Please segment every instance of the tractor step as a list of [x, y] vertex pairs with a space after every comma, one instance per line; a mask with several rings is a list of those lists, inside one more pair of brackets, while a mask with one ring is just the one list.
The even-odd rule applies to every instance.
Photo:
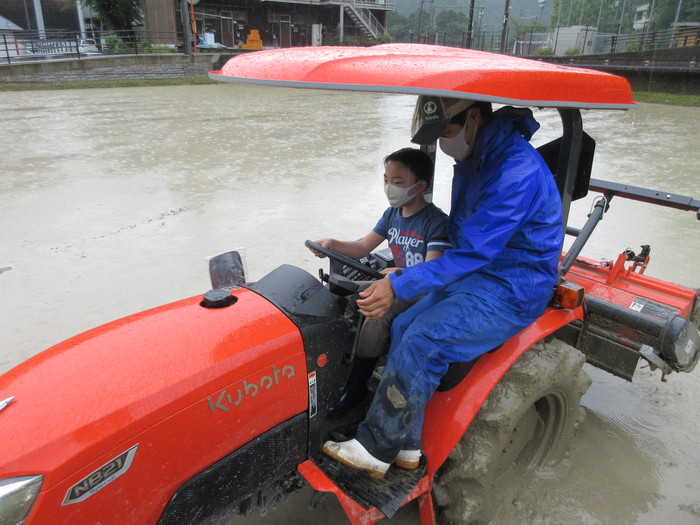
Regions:
[[422, 478], [426, 477], [426, 458], [422, 457], [418, 469], [408, 470], [392, 465], [382, 479], [374, 479], [366, 473], [347, 466], [324, 455], [320, 454], [313, 457], [313, 462], [346, 494], [366, 509], [376, 506], [386, 517], [391, 518]]

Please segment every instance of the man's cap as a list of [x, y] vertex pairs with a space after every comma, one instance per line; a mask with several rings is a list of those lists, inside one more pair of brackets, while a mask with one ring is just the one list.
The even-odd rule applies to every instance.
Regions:
[[461, 113], [471, 106], [476, 101], [465, 99], [438, 97], [434, 96], [420, 95], [416, 103], [411, 128], [411, 142], [424, 145], [434, 143], [444, 132], [448, 126], [451, 118]]

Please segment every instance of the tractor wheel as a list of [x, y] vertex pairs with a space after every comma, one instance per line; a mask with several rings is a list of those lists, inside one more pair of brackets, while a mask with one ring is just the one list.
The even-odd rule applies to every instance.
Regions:
[[436, 474], [434, 486], [434, 493], [439, 523], [459, 525], [487, 522], [492, 513], [492, 508], [504, 490], [518, 483], [518, 472], [530, 468], [540, 469], [554, 466], [563, 458], [576, 427], [586, 415], [580, 405], [580, 399], [590, 385], [591, 379], [582, 368], [586, 357], [574, 348], [558, 340], [540, 342], [524, 353], [496, 386], [479, 411], [465, 434]]

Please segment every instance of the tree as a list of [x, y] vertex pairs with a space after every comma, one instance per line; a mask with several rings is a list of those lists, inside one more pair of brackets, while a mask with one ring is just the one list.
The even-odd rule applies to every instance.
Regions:
[[459, 12], [452, 10], [446, 10], [439, 13], [436, 18], [436, 29], [438, 33], [443, 34], [455, 35], [460, 38], [467, 32], [468, 26], [467, 14], [464, 12]]
[[525, 40], [531, 33], [543, 33], [547, 31], [547, 26], [545, 23], [538, 20], [520, 20], [516, 18], [512, 18], [510, 23], [512, 36], [519, 40]]
[[401, 15], [396, 11], [394, 11], [389, 13], [387, 24], [387, 31], [396, 41], [407, 42], [411, 39], [412, 24], [408, 17]]
[[114, 30], [123, 30], [132, 31], [134, 27], [141, 24], [143, 19], [142, 10], [142, 0], [82, 0], [82, 3], [94, 9], [98, 14], [104, 24]]
[[670, 29], [676, 18], [676, 14], [678, 13], [678, 22], [696, 22], [700, 21], [700, 0], [683, 0], [680, 4], [681, 9], [678, 11], [679, 0], [657, 0], [653, 18], [655, 30]]
[[432, 32], [431, 21], [431, 13], [427, 8], [422, 10], [417, 9], [409, 16], [404, 16], [396, 12], [390, 13], [388, 19], [388, 32], [393, 36], [396, 41], [403, 42], [421, 42], [428, 34]]
[[621, 6], [626, 4], [628, 10], [632, 0], [554, 0], [551, 21], [552, 27], [560, 26], [585, 25], [596, 27], [600, 30], [608, 29], [609, 30], [616, 24], [619, 19], [619, 15], [618, 10]]

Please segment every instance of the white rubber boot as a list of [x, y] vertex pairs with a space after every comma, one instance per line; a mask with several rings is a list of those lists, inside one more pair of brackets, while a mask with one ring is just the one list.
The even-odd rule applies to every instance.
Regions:
[[403, 450], [399, 452], [399, 453], [395, 462], [396, 465], [402, 468], [410, 470], [416, 469], [419, 465], [421, 457], [421, 450]]
[[373, 478], [382, 478], [388, 469], [390, 464], [381, 461], [371, 455], [355, 438], [349, 441], [341, 442], [327, 441], [322, 448], [323, 452], [335, 459], [351, 467], [368, 472]]

